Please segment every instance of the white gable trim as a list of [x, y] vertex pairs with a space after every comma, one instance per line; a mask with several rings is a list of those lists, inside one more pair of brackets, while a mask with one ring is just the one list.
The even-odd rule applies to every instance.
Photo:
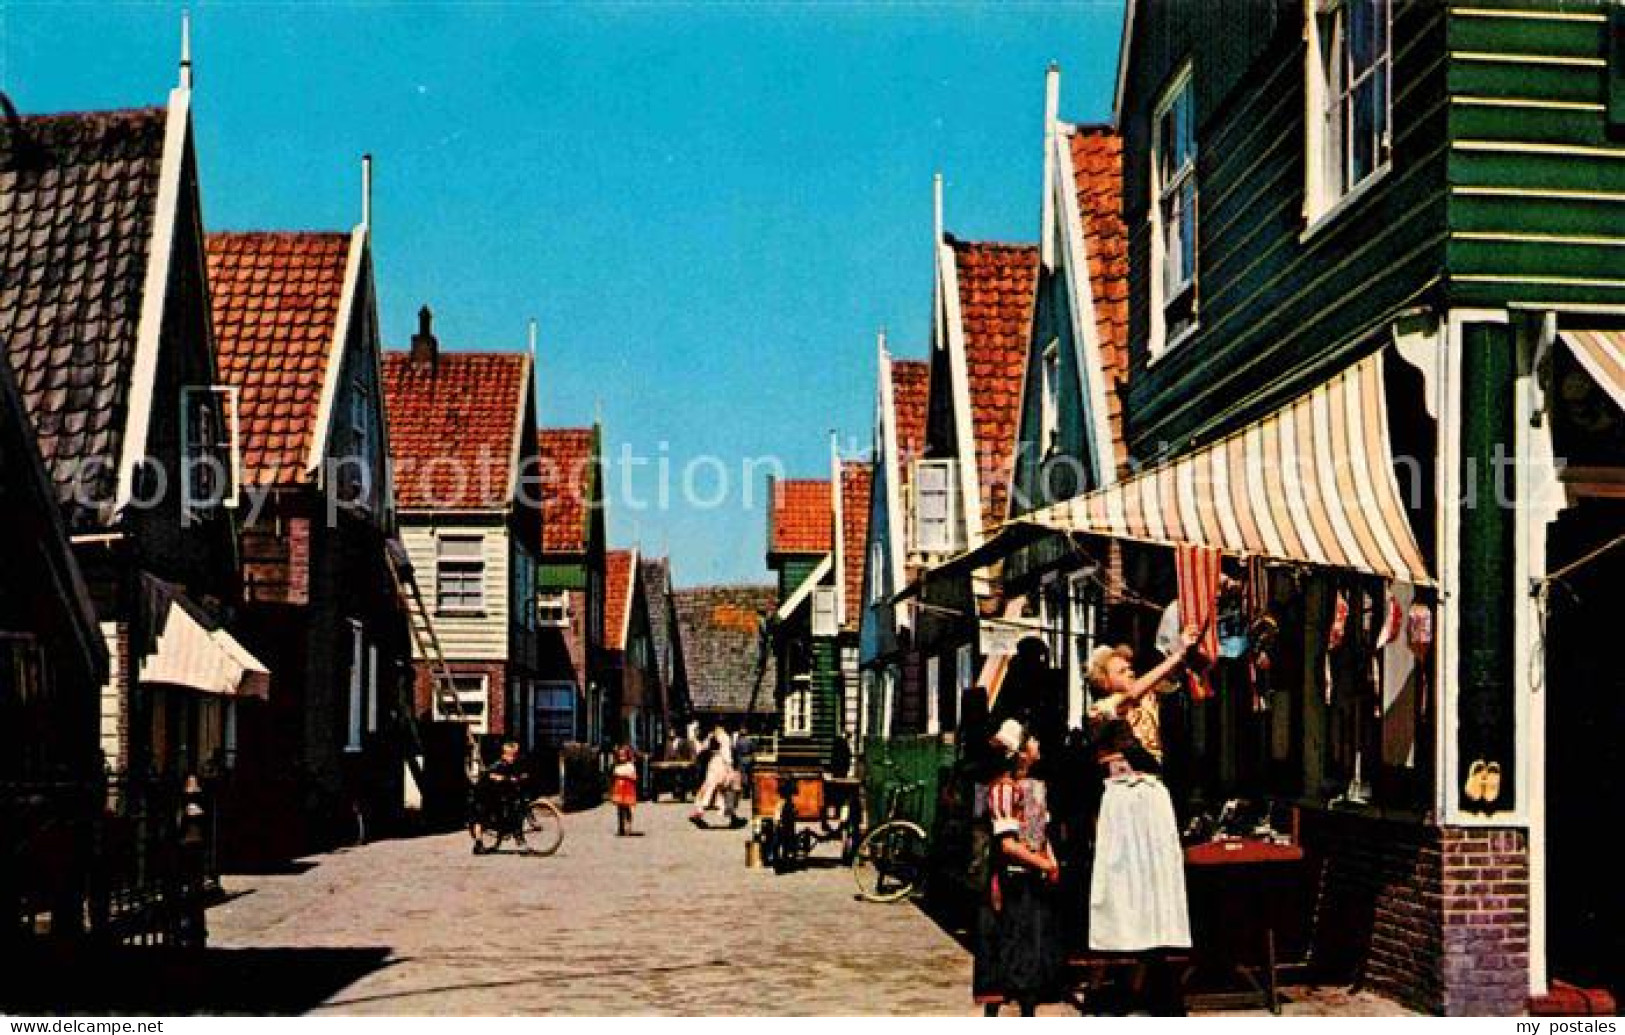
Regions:
[[1077, 198], [1076, 177], [1069, 140], [1076, 127], [1069, 127], [1055, 138], [1055, 157], [1058, 173], [1054, 185], [1056, 206], [1064, 216], [1061, 227], [1063, 244], [1061, 260], [1064, 268], [1069, 296], [1077, 364], [1083, 375], [1089, 403], [1091, 451], [1100, 485], [1110, 485], [1118, 479], [1110, 425], [1106, 378], [1096, 319], [1093, 285], [1090, 281], [1085, 230]]
[[965, 532], [963, 539], [969, 550], [981, 544], [983, 530], [981, 526], [982, 509], [979, 473], [979, 455], [976, 450], [968, 381], [966, 350], [958, 284], [957, 264], [952, 246], [944, 240], [938, 240], [939, 274], [942, 316], [946, 331], [944, 339], [948, 353], [954, 432], [962, 505], [961, 518]]
[[1138, 6], [1137, 0], [1126, 0], [1123, 29], [1120, 39], [1120, 47], [1113, 106], [1113, 127], [1121, 129], [1129, 60], [1134, 37], [1136, 10]]
[[836, 437], [831, 433], [831, 482], [833, 529], [833, 565], [835, 572], [836, 619], [838, 628], [846, 625], [844, 527], [844, 480], [842, 460], [839, 455]]
[[155, 395], [167, 297], [180, 204], [186, 145], [190, 127], [190, 91], [182, 86], [170, 92], [154, 217], [154, 227], [149, 247], [126, 414], [126, 424], [117, 471], [113, 508], [114, 514], [121, 512], [133, 499], [135, 474], [145, 457], [152, 414], [159, 403]]
[[322, 392], [306, 458], [306, 470], [320, 473], [330, 442], [333, 417], [341, 382], [348, 333], [359, 289], [367, 236], [367, 226], [362, 224], [352, 229], [342, 290], [331, 342], [328, 350]]
[[515, 422], [510, 444], [509, 479], [507, 498], [508, 506], [513, 506], [517, 500], [527, 410], [532, 402], [535, 390], [533, 382], [534, 371], [532, 355], [526, 353], [523, 358], [524, 368]]
[[639, 586], [640, 551], [635, 547], [630, 553], [628, 577], [629, 581], [626, 591], [626, 604], [622, 620], [619, 641], [624, 652], [630, 648], [629, 638], [631, 619], [635, 603], [635, 594]]
[[783, 621], [791, 617], [819, 584], [829, 575], [833, 568], [832, 554], [825, 554], [820, 561], [793, 593], [781, 605], [776, 614], [778, 620]]

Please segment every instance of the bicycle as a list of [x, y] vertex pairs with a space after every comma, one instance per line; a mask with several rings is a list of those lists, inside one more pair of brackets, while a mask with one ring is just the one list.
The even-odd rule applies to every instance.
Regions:
[[929, 869], [929, 838], [924, 828], [912, 820], [899, 818], [899, 806], [904, 796], [923, 791], [924, 785], [916, 780], [891, 784], [886, 793], [885, 819], [864, 836], [853, 855], [852, 868], [860, 897], [868, 902], [887, 903], [899, 901], [913, 894], [923, 883]]
[[479, 817], [481, 830], [476, 845], [476, 854], [490, 854], [496, 852], [505, 840], [511, 840], [519, 847], [521, 854], [532, 856], [549, 856], [557, 852], [563, 841], [564, 831], [561, 811], [553, 802], [544, 797], [529, 798], [521, 791], [510, 795], [500, 795], [498, 801], [485, 810], [489, 814], [480, 816], [481, 806], [477, 794], [472, 804], [470, 831], [472, 837], [475, 816]]

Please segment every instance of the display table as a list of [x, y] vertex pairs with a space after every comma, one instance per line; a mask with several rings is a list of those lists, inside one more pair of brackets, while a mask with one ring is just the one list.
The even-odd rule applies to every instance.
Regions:
[[[1252, 839], [1215, 841], [1191, 846], [1185, 852], [1193, 941], [1192, 963], [1183, 981], [1187, 1003], [1195, 1008], [1225, 1009], [1266, 1007], [1273, 1013], [1279, 1013], [1278, 979], [1284, 950], [1296, 953], [1308, 928], [1305, 853], [1300, 845]], [[1212, 989], [1192, 985], [1211, 976], [1220, 977], [1232, 987]], [[1234, 987], [1238, 977], [1243, 987]]]

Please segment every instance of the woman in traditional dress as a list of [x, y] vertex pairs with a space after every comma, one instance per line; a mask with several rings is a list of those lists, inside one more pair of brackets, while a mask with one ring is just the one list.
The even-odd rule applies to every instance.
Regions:
[[[1100, 647], [1091, 657], [1088, 676], [1094, 700], [1089, 713], [1096, 760], [1104, 786], [1097, 825], [1089, 909], [1089, 947], [1097, 951], [1149, 953], [1164, 949], [1190, 948], [1191, 942], [1182, 853], [1172, 801], [1160, 777], [1160, 761], [1139, 738], [1131, 721], [1133, 710], [1183, 664], [1185, 655], [1200, 637], [1196, 626], [1184, 628], [1178, 649], [1146, 675], [1136, 676], [1130, 659], [1118, 648]], [[1134, 981], [1137, 988], [1143, 987], [1146, 969], [1142, 966]]]
[[1048, 836], [1049, 816], [1044, 782], [1032, 777], [1033, 766], [1040, 760], [1039, 742], [1026, 734], [1019, 723], [1007, 719], [993, 739], [1001, 758], [987, 792], [987, 811], [993, 838], [986, 900], [980, 914], [972, 993], [990, 1017], [1006, 1002], [1017, 1001], [1024, 1016], [1031, 1016], [1039, 1003], [1053, 1000], [1062, 961], [1061, 938], [1054, 906], [1054, 890], [1061, 872]]

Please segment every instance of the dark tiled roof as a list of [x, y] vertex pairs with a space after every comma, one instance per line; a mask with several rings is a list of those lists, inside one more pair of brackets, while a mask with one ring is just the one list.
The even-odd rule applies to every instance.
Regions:
[[[0, 340], [5, 343], [23, 402], [36, 429], [39, 448], [71, 527], [96, 525], [95, 506], [111, 502], [123, 436], [147, 263], [157, 216], [156, 205], [167, 112], [151, 109], [25, 117], [0, 129]], [[84, 461], [93, 461], [95, 474], [79, 486]]]
[[971, 410], [979, 478], [982, 489], [983, 529], [991, 529], [1004, 520], [1012, 464], [1026, 352], [1028, 346], [1039, 256], [1037, 246], [961, 241], [949, 237], [955, 252]]
[[540, 451], [542, 472], [543, 532], [543, 553], [584, 553], [588, 550], [589, 524], [593, 475], [592, 467], [594, 430], [590, 428], [543, 428], [540, 434]]
[[775, 710], [773, 679], [774, 664], [770, 655], [758, 689], [759, 616], [771, 613], [777, 605], [776, 592], [771, 586], [723, 586], [675, 590], [674, 595], [692, 705], [696, 711], [745, 714], [755, 690], [755, 714], [772, 714]]
[[626, 646], [628, 619], [635, 591], [635, 572], [636, 552], [627, 550], [614, 550], [606, 553], [604, 621], [605, 625], [605, 647], [610, 650], [624, 650]]
[[640, 561], [639, 574], [650, 617], [651, 643], [657, 668], [663, 683], [669, 688], [674, 674], [667, 665], [668, 649], [675, 646], [672, 642], [672, 630], [669, 624], [671, 579], [669, 558], [657, 558]]
[[1112, 432], [1114, 453], [1120, 466], [1128, 461], [1124, 436], [1122, 394], [1128, 371], [1128, 278], [1127, 236], [1122, 214], [1122, 139], [1108, 127], [1080, 126], [1070, 130], [1071, 149], [1083, 236], [1087, 256], [1102, 363], [1106, 373], [1108, 417]]
[[307, 463], [329, 361], [334, 345], [351, 238], [344, 233], [220, 233], [207, 236], [207, 254], [220, 379], [239, 388], [240, 438], [244, 479], [251, 484], [300, 484], [310, 479]]
[[384, 358], [384, 388], [397, 502], [402, 509], [433, 509], [500, 510], [510, 505], [513, 483], [515, 435], [528, 403], [528, 356], [522, 353], [441, 352], [435, 361], [415, 362], [406, 351], [390, 351]]
[[831, 552], [833, 546], [833, 518], [831, 488], [828, 480], [783, 479], [774, 481], [769, 545], [768, 554], [819, 554]]
[[863, 600], [863, 583], [867, 553], [873, 463], [848, 460], [841, 463], [842, 501], [842, 552], [845, 604], [845, 628], [853, 632], [859, 627]]

